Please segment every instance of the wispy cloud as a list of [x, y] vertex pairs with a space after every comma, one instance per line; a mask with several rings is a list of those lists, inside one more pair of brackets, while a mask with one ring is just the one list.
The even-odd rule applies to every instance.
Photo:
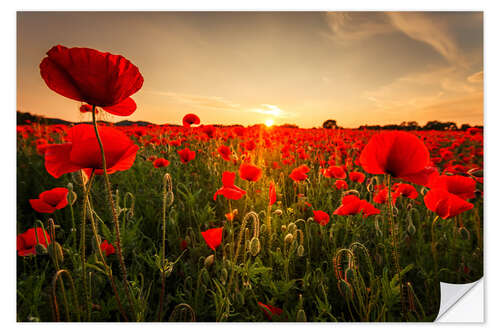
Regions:
[[203, 109], [218, 110], [231, 111], [238, 110], [242, 107], [238, 104], [230, 101], [222, 97], [216, 96], [207, 96], [188, 94], [179, 93], [175, 92], [149, 91], [152, 94], [164, 96], [170, 99], [176, 103], [185, 104], [193, 107]]
[[483, 81], [483, 72], [482, 70], [480, 71], [475, 73], [471, 75], [467, 78], [468, 82], [473, 83], [482, 83]]
[[326, 15], [326, 21], [332, 33], [331, 37], [336, 40], [345, 42], [365, 39], [375, 35], [392, 32], [394, 29], [391, 25], [388, 17], [383, 13], [345, 12], [328, 12]]
[[387, 14], [393, 25], [395, 27], [410, 37], [414, 39], [428, 44], [432, 47], [452, 64], [457, 64], [463, 66], [467, 66], [465, 59], [461, 54], [454, 37], [450, 32], [445, 20], [437, 20], [430, 18], [427, 14], [423, 13], [406, 12], [406, 13], [392, 12]]
[[420, 12], [397, 12], [377, 13], [371, 12], [367, 13], [359, 12], [330, 12], [326, 14], [326, 21], [331, 33], [329, 37], [339, 42], [347, 42], [360, 41], [378, 35], [392, 33], [399, 31], [413, 39], [428, 44], [433, 48], [447, 60], [451, 64], [467, 67], [465, 59], [461, 54], [455, 38], [451, 32], [445, 19], [441, 18], [439, 21], [430, 17], [429, 14]]
[[208, 96], [188, 94], [166, 91], [168, 92], [158, 91], [149, 91], [149, 93], [166, 97], [172, 101], [172, 102], [187, 105], [202, 110], [231, 111], [257, 113], [271, 116], [277, 118], [285, 118], [292, 117], [293, 113], [286, 112], [276, 105], [270, 104], [261, 104], [257, 106], [244, 106], [238, 103], [236, 103], [223, 97], [215, 96]]

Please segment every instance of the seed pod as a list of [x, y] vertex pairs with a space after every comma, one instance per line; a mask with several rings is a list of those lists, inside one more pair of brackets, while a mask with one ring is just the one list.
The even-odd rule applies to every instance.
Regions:
[[213, 254], [206, 257], [206, 258], [204, 262], [204, 267], [208, 269], [214, 262], [214, 258], [215, 258]]
[[410, 219], [409, 225], [408, 223], [407, 231], [409, 235], [413, 236], [415, 234], [416, 230], [416, 229], [412, 221]]
[[255, 256], [260, 252], [261, 246], [259, 239], [260, 238], [254, 237], [253, 237], [250, 242], [250, 252], [252, 256]]
[[307, 322], [306, 314], [304, 310], [303, 309], [299, 309], [297, 313], [296, 320], [298, 322]]
[[301, 257], [304, 255], [304, 247], [303, 245], [299, 245], [297, 249], [297, 254], [300, 258]]
[[49, 254], [53, 259], [55, 261], [59, 263], [62, 263], [64, 259], [64, 256], [63, 251], [61, 246], [58, 242], [54, 241], [48, 245], [47, 250], [47, 251]]

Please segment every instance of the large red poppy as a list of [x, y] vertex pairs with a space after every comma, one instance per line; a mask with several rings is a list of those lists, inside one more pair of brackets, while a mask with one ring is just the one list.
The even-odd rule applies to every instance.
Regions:
[[427, 183], [429, 173], [432, 171], [427, 168], [430, 163], [429, 152], [423, 141], [411, 133], [395, 131], [389, 132], [382, 132], [373, 136], [360, 154], [360, 163], [365, 171], [372, 174], [388, 174], [394, 177], [403, 179], [423, 185]]
[[246, 191], [234, 185], [234, 182], [237, 175], [233, 172], [229, 172], [225, 171], [227, 172], [223, 172], [222, 179], [223, 186], [215, 192], [214, 197], [215, 201], [218, 195], [222, 195], [226, 198], [232, 200], [238, 200], [242, 198], [246, 193]]
[[[17, 251], [19, 256], [36, 255], [36, 251], [35, 247], [37, 243], [36, 239], [38, 238], [38, 243], [43, 245], [47, 248], [47, 241], [46, 243], [44, 235], [44, 231], [41, 227], [36, 227], [36, 235], [35, 232], [35, 228], [30, 228], [25, 232], [21, 234], [17, 235]], [[45, 235], [49, 244], [51, 241], [48, 233], [45, 231]]]
[[67, 188], [59, 187], [43, 192], [40, 194], [38, 199], [29, 199], [30, 204], [35, 211], [42, 213], [52, 213], [56, 210], [66, 207], [68, 203], [67, 196], [69, 192]]
[[425, 195], [424, 200], [426, 207], [430, 210], [434, 212], [442, 218], [445, 219], [454, 217], [464, 212], [473, 208], [473, 204], [470, 203], [460, 197], [445, 190], [440, 188], [435, 188], [437, 189], [432, 189]]
[[[84, 124], [80, 124], [69, 129], [67, 139], [70, 141], [62, 144], [56, 144], [48, 145], [45, 152], [45, 166], [48, 173], [57, 178], [64, 174], [84, 169], [95, 169], [95, 174], [103, 174], [102, 165], [102, 157], [99, 145], [92, 125]], [[99, 128], [99, 134], [104, 148], [107, 167], [107, 172], [111, 174], [117, 171], [121, 171], [129, 169], [133, 164], [139, 147], [133, 143], [133, 141], [122, 132], [111, 127], [104, 126]]]
[[428, 185], [431, 189], [440, 188], [445, 190], [464, 199], [471, 199], [475, 197], [476, 182], [473, 178], [457, 175], [450, 176], [444, 175], [433, 177], [429, 181]]
[[69, 48], [58, 45], [50, 49], [40, 65], [41, 75], [49, 88], [66, 97], [95, 106], [101, 107], [105, 110], [116, 115], [125, 116], [132, 114], [136, 108], [136, 103], [129, 97], [143, 86], [143, 78], [137, 67], [121, 55], [115, 55], [88, 48]]
[[213, 250], [214, 250], [221, 244], [222, 238], [222, 233], [223, 229], [222, 227], [220, 228], [215, 228], [209, 229], [204, 232], [201, 232], [202, 235], [205, 241], [209, 247]]
[[239, 169], [239, 174], [240, 178], [244, 179], [244, 180], [256, 182], [257, 181], [262, 177], [262, 169], [254, 165], [247, 163], [242, 163]]

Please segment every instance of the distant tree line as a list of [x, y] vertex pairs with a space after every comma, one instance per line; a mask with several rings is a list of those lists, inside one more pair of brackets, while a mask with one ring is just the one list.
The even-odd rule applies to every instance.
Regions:
[[[358, 127], [358, 129], [363, 130], [409, 130], [413, 131], [424, 130], [452, 131], [460, 130], [464, 131], [473, 126], [468, 124], [462, 124], [459, 128], [455, 122], [442, 122], [434, 120], [428, 122], [423, 126], [421, 126], [415, 121], [402, 122], [401, 124], [375, 125], [363, 125]], [[328, 119], [323, 124], [323, 128], [328, 129], [335, 129], [342, 128], [337, 125], [336, 120]], [[483, 129], [483, 126], [475, 126], [473, 127], [479, 128]]]

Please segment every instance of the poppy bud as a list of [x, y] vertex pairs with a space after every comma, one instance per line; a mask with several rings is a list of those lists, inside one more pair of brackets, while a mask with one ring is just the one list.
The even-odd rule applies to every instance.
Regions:
[[285, 232], [287, 228], [286, 225], [282, 225], [281, 227], [281, 231], [284, 232]]
[[470, 232], [464, 227], [460, 227], [459, 232], [461, 236], [464, 240], [469, 240], [470, 238]]
[[352, 288], [350, 284], [346, 281], [344, 280], [340, 280], [340, 286], [341, 292], [345, 298], [350, 299], [352, 295]]
[[407, 229], [408, 234], [412, 236], [415, 234], [416, 230], [416, 229], [412, 221], [410, 219]]
[[351, 268], [347, 268], [345, 272], [345, 280], [352, 284], [354, 281], [355, 276], [354, 274], [354, 270]]
[[213, 264], [214, 260], [214, 254], [212, 254], [207, 257], [206, 258], [204, 262], [205, 269], [206, 267], [207, 269]]
[[288, 233], [285, 237], [284, 242], [286, 243], [284, 244], [291, 243], [292, 243], [294, 238], [293, 239], [293, 235], [290, 233]]
[[283, 213], [281, 209], [277, 209], [274, 211], [274, 215], [275, 214], [279, 216], [281, 216]]
[[298, 322], [307, 322], [307, 320], [305, 312], [303, 309], [299, 309], [297, 313], [296, 320]]
[[36, 254], [47, 254], [48, 252], [47, 248], [43, 245], [39, 243], [35, 245]]
[[58, 242], [54, 241], [50, 243], [47, 248], [47, 251], [54, 261], [59, 262], [57, 263], [62, 263], [64, 259], [64, 256], [63, 251], [61, 246]]
[[250, 242], [249, 249], [250, 247], [250, 252], [252, 256], [255, 256], [260, 252], [261, 246], [259, 239], [260, 238], [254, 237], [253, 237]]
[[260, 227], [260, 233], [266, 233], [267, 229], [267, 228], [266, 224], [262, 224]]
[[288, 224], [287, 228], [288, 232], [293, 234], [296, 231], [297, 227], [295, 223], [291, 222], [292, 223]]
[[297, 254], [300, 258], [301, 257], [304, 255], [304, 247], [303, 245], [299, 245], [297, 249]]
[[226, 268], [222, 268], [221, 273], [221, 274], [220, 278], [223, 285], [225, 285], [226, 282], [228, 277], [228, 272]]

